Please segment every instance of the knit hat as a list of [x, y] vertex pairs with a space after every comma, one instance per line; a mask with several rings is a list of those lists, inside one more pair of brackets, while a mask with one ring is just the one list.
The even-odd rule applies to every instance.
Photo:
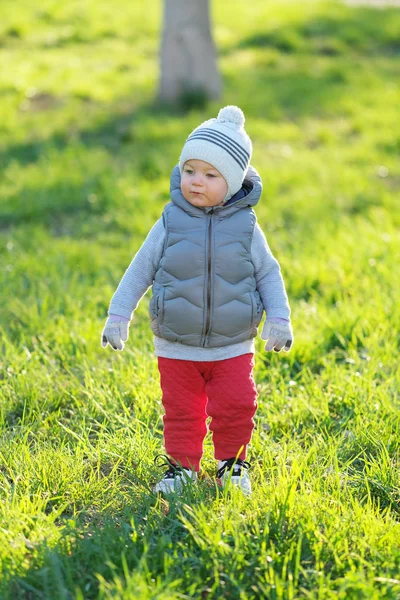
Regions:
[[227, 182], [228, 190], [225, 201], [235, 194], [241, 187], [250, 162], [252, 151], [252, 143], [244, 128], [245, 118], [241, 109], [236, 106], [226, 106], [220, 110], [217, 118], [213, 118], [204, 122], [189, 135], [182, 150], [179, 162], [179, 167], [182, 175], [184, 164], [191, 159], [202, 160], [209, 163], [219, 171]]

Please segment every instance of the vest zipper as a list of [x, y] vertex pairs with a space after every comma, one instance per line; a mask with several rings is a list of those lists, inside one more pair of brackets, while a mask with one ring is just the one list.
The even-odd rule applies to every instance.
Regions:
[[205, 336], [203, 342], [203, 346], [206, 346], [207, 340], [209, 333], [211, 317], [211, 262], [212, 240], [212, 217], [214, 210], [212, 209], [209, 213], [210, 217], [209, 218], [207, 244], [207, 266], [208, 264], [207, 273], [207, 294], [206, 315]]

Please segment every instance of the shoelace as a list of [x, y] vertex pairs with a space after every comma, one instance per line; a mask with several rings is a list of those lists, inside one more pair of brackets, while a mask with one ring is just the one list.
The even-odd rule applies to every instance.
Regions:
[[237, 465], [237, 468], [234, 468], [232, 474], [235, 475], [239, 475], [242, 467], [247, 468], [245, 469], [250, 469], [251, 467], [250, 463], [241, 459], [232, 458], [227, 460], [225, 464], [218, 470], [216, 475], [219, 480], [226, 471], [230, 471], [234, 465]]
[[[175, 478], [177, 472], [182, 472], [182, 468], [176, 464], [166, 455], [159, 454], [154, 458], [154, 462], [155, 466], [160, 467], [164, 466], [168, 467], [164, 474], [164, 478]], [[159, 458], [164, 459], [164, 462], [159, 462]]]

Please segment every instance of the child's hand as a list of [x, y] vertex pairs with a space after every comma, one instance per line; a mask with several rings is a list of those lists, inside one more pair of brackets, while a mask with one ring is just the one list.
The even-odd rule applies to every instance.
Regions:
[[268, 318], [264, 325], [264, 327], [261, 335], [262, 339], [267, 341], [265, 348], [268, 351], [272, 351], [279, 352], [283, 349], [286, 353], [289, 351], [293, 343], [293, 333], [291, 325], [289, 321], [286, 322], [282, 319], [274, 319], [268, 320]]
[[124, 346], [124, 342], [126, 342], [128, 338], [129, 320], [123, 317], [119, 317], [115, 315], [110, 315], [106, 322], [102, 335], [101, 346], [106, 349], [108, 342], [114, 350], [123, 350]]

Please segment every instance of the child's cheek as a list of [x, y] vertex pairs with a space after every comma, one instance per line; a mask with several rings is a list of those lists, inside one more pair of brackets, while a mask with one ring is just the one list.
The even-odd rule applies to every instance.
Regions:
[[184, 184], [181, 184], [181, 190], [182, 194], [187, 201], [189, 197], [188, 190], [188, 186]]

